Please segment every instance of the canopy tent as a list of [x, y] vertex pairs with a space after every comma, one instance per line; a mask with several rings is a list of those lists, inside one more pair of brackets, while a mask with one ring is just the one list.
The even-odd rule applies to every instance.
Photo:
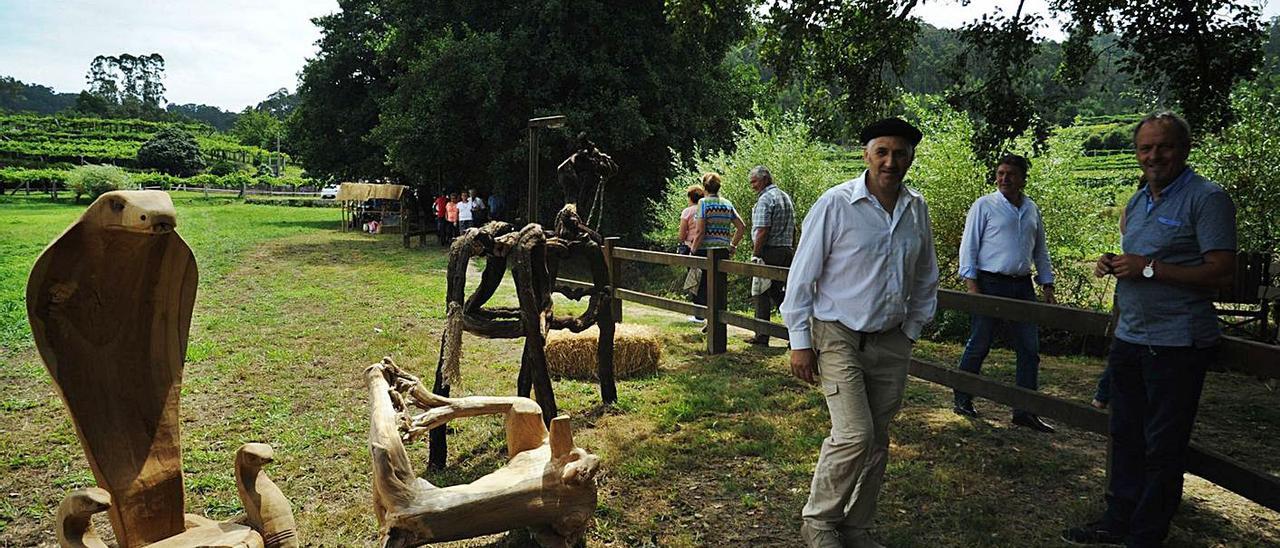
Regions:
[[408, 187], [394, 184], [344, 183], [340, 184], [335, 200], [342, 204], [342, 217], [340, 230], [346, 231], [362, 220], [377, 220], [380, 226], [388, 228], [399, 227], [403, 219], [402, 199]]
[[405, 185], [387, 184], [348, 183], [341, 183], [336, 198], [339, 202], [362, 202], [372, 199], [380, 199], [398, 201], [407, 188]]

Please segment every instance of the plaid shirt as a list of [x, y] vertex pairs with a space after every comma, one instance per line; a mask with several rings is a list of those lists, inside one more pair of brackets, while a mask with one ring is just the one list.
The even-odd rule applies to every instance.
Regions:
[[790, 196], [784, 192], [775, 185], [771, 184], [761, 192], [752, 211], [752, 238], [754, 239], [757, 228], [768, 227], [769, 231], [765, 242], [765, 246], [793, 247], [794, 243], [795, 221], [794, 207]]

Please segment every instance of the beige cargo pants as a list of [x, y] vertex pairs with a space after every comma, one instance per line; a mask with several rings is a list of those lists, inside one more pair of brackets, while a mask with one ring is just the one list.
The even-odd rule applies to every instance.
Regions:
[[817, 353], [821, 385], [829, 409], [832, 425], [829, 436], [823, 442], [811, 486], [809, 498], [802, 512], [803, 519], [816, 529], [851, 531], [871, 527], [887, 461], [889, 441], [889, 425], [901, 407], [913, 342], [898, 327], [883, 333], [858, 333], [839, 323], [812, 319], [813, 346]]

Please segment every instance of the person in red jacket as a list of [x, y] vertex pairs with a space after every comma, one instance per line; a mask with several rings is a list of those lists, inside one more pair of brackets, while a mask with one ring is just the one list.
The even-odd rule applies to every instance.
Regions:
[[434, 199], [434, 207], [436, 227], [436, 233], [439, 245], [444, 246], [447, 242], [448, 231], [447, 210], [448, 198], [443, 192]]

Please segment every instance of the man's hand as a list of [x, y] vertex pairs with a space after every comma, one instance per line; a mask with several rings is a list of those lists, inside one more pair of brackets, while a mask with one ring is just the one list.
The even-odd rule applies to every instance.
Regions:
[[1057, 304], [1057, 302], [1054, 290], [1054, 286], [1050, 284], [1042, 285], [1042, 290], [1044, 302], [1048, 304]]
[[1112, 272], [1117, 279], [1133, 279], [1142, 277], [1142, 271], [1146, 265], [1150, 263], [1149, 259], [1140, 255], [1126, 253], [1126, 254], [1116, 256], [1111, 260]]
[[967, 292], [973, 294], [980, 294], [981, 292], [977, 283], [975, 279], [968, 278], [964, 278], [964, 282], [966, 287]]
[[1112, 261], [1117, 257], [1112, 253], [1106, 253], [1099, 257], [1095, 266], [1095, 276], [1100, 278], [1113, 273]]
[[790, 351], [790, 365], [793, 375], [799, 379], [809, 384], [817, 384], [817, 354], [812, 348], [808, 349], [794, 349]]

